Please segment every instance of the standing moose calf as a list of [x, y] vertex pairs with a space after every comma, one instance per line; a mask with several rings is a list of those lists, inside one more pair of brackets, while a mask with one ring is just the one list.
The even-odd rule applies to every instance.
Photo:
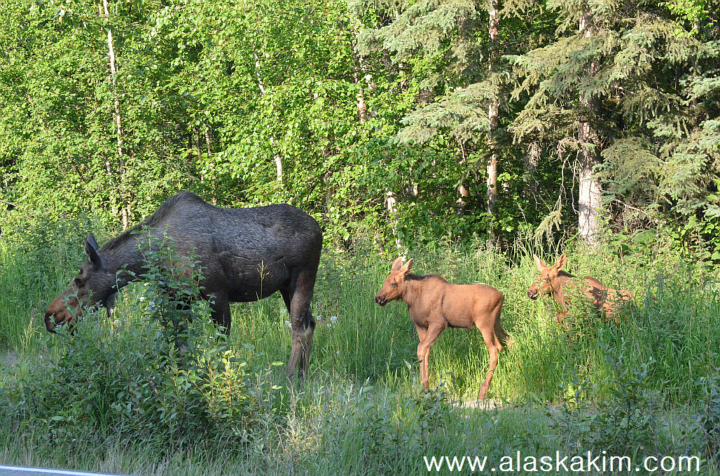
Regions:
[[[575, 285], [571, 280], [576, 277], [562, 270], [567, 262], [566, 254], [562, 254], [553, 266], [549, 266], [538, 257], [534, 255], [534, 261], [540, 272], [538, 281], [530, 286], [527, 293], [528, 297], [534, 300], [544, 294], [552, 294], [554, 300], [560, 304], [562, 309], [556, 316], [556, 322], [561, 323], [568, 312], [568, 307], [571, 303], [565, 293]], [[633, 293], [625, 290], [617, 290], [606, 286], [596, 279], [588, 276], [582, 279], [582, 294], [591, 300], [600, 313], [604, 312], [608, 319], [612, 318], [617, 307], [634, 299]]]
[[322, 248], [322, 233], [317, 221], [304, 212], [289, 205], [272, 205], [264, 207], [240, 209], [221, 209], [209, 204], [190, 192], [181, 192], [168, 200], [152, 215], [136, 226], [108, 241], [101, 249], [91, 233], [86, 240], [84, 249], [88, 258], [68, 289], [51, 303], [44, 316], [46, 330], [53, 332], [56, 325], [71, 324], [74, 316], [66, 306], [74, 307], [78, 313], [86, 306], [103, 305], [109, 310], [119, 289], [145, 273], [145, 261], [138, 243], [144, 236], [134, 233], [146, 226], [155, 237], [170, 236], [180, 256], [196, 255], [202, 267], [204, 278], [200, 284], [204, 289], [201, 298], [211, 301], [212, 319], [229, 333], [231, 322], [229, 302], [248, 302], [266, 298], [279, 290], [290, 315], [292, 330], [292, 348], [286, 374], [291, 377], [296, 367], [301, 378], [307, 370], [315, 323], [310, 308]]
[[421, 363], [421, 380], [427, 392], [429, 388], [429, 378], [428, 363], [430, 348], [442, 331], [448, 327], [457, 328], [470, 328], [474, 325], [479, 329], [489, 350], [490, 364], [486, 378], [479, 391], [478, 400], [483, 400], [489, 388], [502, 346], [508, 337], [501, 325], [500, 315], [504, 298], [501, 292], [490, 286], [481, 284], [455, 285], [436, 275], [419, 276], [409, 273], [414, 262], [411, 258], [404, 266], [402, 258], [398, 258], [393, 262], [391, 271], [374, 300], [382, 307], [388, 302], [399, 299], [406, 303], [419, 337], [417, 356]]

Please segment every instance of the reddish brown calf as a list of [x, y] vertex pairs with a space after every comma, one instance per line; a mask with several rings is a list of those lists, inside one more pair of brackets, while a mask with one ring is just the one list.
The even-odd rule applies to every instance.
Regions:
[[[541, 295], [552, 294], [553, 298], [561, 305], [562, 309], [556, 316], [556, 322], [561, 323], [567, 314], [570, 301], [566, 295], [567, 291], [574, 286], [572, 279], [576, 277], [562, 270], [567, 261], [566, 254], [562, 254], [553, 266], [549, 266], [542, 260], [534, 255], [535, 264], [540, 271], [538, 282], [530, 286], [527, 293], [529, 298], [536, 299]], [[582, 289], [583, 295], [590, 299], [599, 311], [604, 313], [608, 319], [612, 318], [617, 307], [634, 299], [633, 292], [613, 289], [605, 286], [595, 278], [585, 276]], [[617, 318], [613, 319], [617, 322]]]
[[500, 352], [507, 336], [501, 325], [500, 315], [504, 298], [501, 292], [490, 286], [481, 284], [455, 285], [436, 275], [419, 276], [409, 273], [413, 263], [412, 258], [404, 265], [401, 257], [393, 262], [390, 274], [385, 280], [382, 288], [377, 294], [375, 300], [382, 307], [388, 302], [399, 299], [406, 303], [411, 317], [416, 327], [419, 340], [417, 356], [421, 363], [421, 380], [427, 392], [429, 385], [428, 363], [430, 348], [442, 331], [448, 327], [455, 328], [470, 328], [474, 325], [479, 329], [489, 350], [490, 362], [489, 370], [478, 394], [478, 400], [484, 399], [491, 382]]

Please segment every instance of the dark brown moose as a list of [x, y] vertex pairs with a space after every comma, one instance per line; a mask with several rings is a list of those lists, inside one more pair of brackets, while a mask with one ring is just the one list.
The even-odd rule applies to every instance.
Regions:
[[[267, 297], [279, 291], [290, 314], [292, 333], [292, 348], [287, 370], [288, 377], [292, 377], [296, 366], [301, 379], [307, 370], [315, 323], [310, 307], [322, 246], [322, 232], [317, 222], [301, 210], [285, 204], [243, 209], [221, 209], [209, 204], [190, 192], [181, 192], [168, 200], [152, 215], [136, 226], [109, 241], [100, 249], [92, 233], [87, 237], [84, 248], [88, 258], [68, 289], [51, 303], [44, 316], [46, 329], [52, 332], [56, 325], [71, 323], [74, 314], [80, 313], [82, 307], [100, 305], [110, 309], [117, 291], [144, 273], [144, 259], [137, 242], [143, 236], [132, 232], [147, 227], [155, 237], [165, 233], [172, 238], [179, 256], [195, 255], [203, 268], [204, 280], [200, 283], [204, 288], [201, 298], [211, 300], [212, 319], [229, 332], [231, 324], [230, 302], [249, 302]], [[64, 303], [76, 309], [71, 313]]]
[[409, 272], [414, 261], [410, 259], [404, 266], [402, 258], [398, 258], [393, 262], [391, 271], [375, 298], [376, 303], [382, 306], [391, 301], [399, 299], [406, 303], [411, 317], [415, 325], [420, 342], [417, 349], [417, 356], [421, 363], [421, 380], [427, 392], [429, 385], [428, 360], [431, 346], [445, 328], [470, 328], [474, 325], [479, 329], [489, 350], [490, 364], [486, 378], [479, 391], [478, 399], [483, 400], [489, 388], [499, 355], [507, 338], [501, 324], [500, 316], [504, 298], [502, 293], [490, 286], [481, 284], [459, 285], [451, 284], [441, 277], [436, 275], [418, 276]]
[[[528, 297], [534, 300], [540, 295], [551, 294], [555, 301], [559, 303], [562, 309], [556, 316], [556, 322], [561, 323], [564, 319], [568, 311], [568, 306], [572, 304], [566, 294], [575, 284], [573, 280], [574, 276], [562, 270], [567, 261], [566, 254], [562, 254], [553, 266], [549, 266], [538, 257], [534, 256], [535, 263], [540, 272], [538, 282], [531, 285], [527, 292]], [[604, 286], [601, 282], [590, 276], [583, 278], [582, 292], [585, 297], [589, 298], [600, 312], [604, 312], [608, 319], [613, 318], [616, 308], [621, 305], [632, 301], [634, 297], [632, 291], [618, 290]], [[617, 322], [617, 317], [613, 319]]]

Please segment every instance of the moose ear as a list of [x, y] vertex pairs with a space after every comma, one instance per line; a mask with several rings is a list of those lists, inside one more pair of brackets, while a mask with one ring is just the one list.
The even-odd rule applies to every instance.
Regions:
[[101, 267], [102, 265], [100, 257], [98, 253], [99, 248], [96, 240], [91, 232], [86, 239], [84, 249], [86, 254], [95, 267], [96, 269]]
[[403, 262], [402, 257], [398, 257], [393, 263], [392, 266], [391, 271], [399, 271], [401, 268], [403, 264]]
[[412, 266], [414, 261], [412, 258], [401, 268], [400, 272], [404, 275], [408, 273], [412, 268]]
[[533, 255], [536, 266], [540, 271], [543, 271], [547, 266], [545, 262], [535, 255]]
[[88, 237], [86, 239], [86, 243], [90, 245], [95, 251], [99, 251], [99, 246], [93, 234], [89, 233]]
[[555, 264], [556, 269], [559, 271], [566, 265], [567, 259], [566, 255], [564, 252], [557, 260]]

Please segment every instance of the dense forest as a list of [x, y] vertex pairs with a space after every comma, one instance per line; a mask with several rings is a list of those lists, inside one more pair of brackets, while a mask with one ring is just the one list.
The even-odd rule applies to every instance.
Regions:
[[232, 1], [182, 0], [8, 0], [0, 3], [0, 201], [0, 224], [6, 237], [38, 221], [92, 214], [116, 231], [136, 223], [178, 190], [188, 189], [223, 207], [288, 201], [320, 219], [328, 240], [346, 246], [359, 234], [414, 243], [445, 237], [510, 243], [522, 236], [541, 240], [577, 236], [590, 243], [607, 230], [623, 236], [661, 232], [702, 259], [720, 260], [720, 78], [720, 29], [717, 4], [708, 0], [626, 1], [517, 0], [476, 2], [466, 0]]
[[[720, 460], [720, 7], [715, 0], [0, 0], [0, 459], [0, 463], [160, 476], [425, 474], [437, 456], [448, 465], [486, 456], [488, 468], [464, 471], [496, 475], [506, 457], [518, 464], [509, 472], [537, 474], [519, 455], [605, 455], [633, 459], [633, 474], [681, 474], [691, 461], [696, 474], [718, 475]], [[208, 263], [181, 254], [171, 239], [138, 241], [145, 268], [105, 309], [74, 310], [87, 269], [101, 269], [98, 244], [137, 224], [182, 189], [224, 208], [286, 202], [311, 214], [322, 226], [324, 243], [304, 336], [312, 351], [304, 380], [289, 382], [284, 373], [300, 328], [284, 293], [230, 307], [230, 333], [213, 326], [202, 278]], [[407, 306], [375, 300], [399, 253], [419, 276], [436, 273], [452, 283], [485, 283], [503, 306], [493, 318], [507, 332], [486, 401], [475, 400], [492, 362], [484, 336], [476, 330], [447, 329], [428, 352], [420, 353], [427, 331], [413, 325]], [[65, 325], [47, 326], [61, 301], [73, 318]], [[108, 282], [133, 270], [101, 268]], [[623, 300], [610, 310], [603, 299], [617, 291]], [[552, 474], [609, 474], [589, 468]], [[563, 280], [553, 288], [548, 262]], [[265, 254], [257, 271], [265, 280]]]

